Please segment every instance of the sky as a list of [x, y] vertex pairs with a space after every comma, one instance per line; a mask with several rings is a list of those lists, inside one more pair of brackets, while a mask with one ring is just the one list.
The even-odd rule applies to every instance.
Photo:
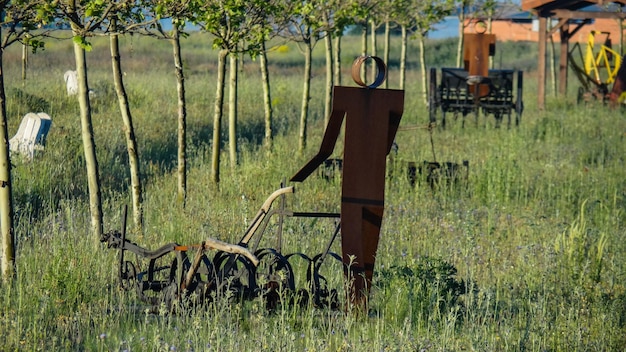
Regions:
[[435, 25], [435, 29], [430, 31], [427, 38], [436, 39], [441, 39], [453, 37], [457, 37], [459, 29], [459, 22], [458, 17], [454, 16], [448, 16], [441, 22]]

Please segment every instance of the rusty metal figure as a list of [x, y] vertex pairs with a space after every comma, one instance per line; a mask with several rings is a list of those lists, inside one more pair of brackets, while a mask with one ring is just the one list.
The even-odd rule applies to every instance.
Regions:
[[[291, 181], [302, 182], [332, 154], [345, 117], [346, 122], [342, 174], [341, 221], [342, 255], [343, 262], [346, 267], [346, 276], [351, 282], [350, 302], [358, 306], [366, 305], [371, 285], [384, 208], [384, 200], [386, 157], [392, 146], [403, 112], [404, 90], [376, 89], [386, 78], [386, 65], [380, 58], [371, 56], [361, 56], [354, 61], [352, 68], [352, 77], [360, 87], [334, 86], [332, 111], [319, 152], [291, 178]], [[361, 65], [369, 59], [376, 61], [378, 72], [377, 77], [374, 83], [367, 85], [360, 77]]]
[[469, 90], [474, 96], [477, 101], [481, 98], [489, 94], [489, 89], [487, 80], [489, 75], [489, 57], [495, 55], [495, 50], [496, 38], [494, 34], [488, 34], [484, 33], [486, 29], [483, 23], [480, 21], [475, 24], [476, 33], [466, 33], [464, 39], [464, 50], [463, 54], [464, 68], [468, 73], [467, 83], [470, 85]]

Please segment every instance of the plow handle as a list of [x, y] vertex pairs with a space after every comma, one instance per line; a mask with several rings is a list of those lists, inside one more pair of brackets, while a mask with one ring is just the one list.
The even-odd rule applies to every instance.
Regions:
[[202, 245], [204, 250], [214, 249], [229, 253], [242, 255], [251, 261], [255, 265], [253, 266], [258, 266], [259, 262], [258, 258], [253, 254], [246, 248], [242, 246], [234, 244], [230, 244], [213, 238], [207, 238]]
[[267, 214], [272, 204], [279, 196], [290, 193], [294, 193], [294, 186], [289, 186], [287, 187], [283, 187], [273, 192], [266, 200], [245, 233], [242, 239], [240, 240], [239, 244], [247, 245], [250, 239], [254, 234], [257, 229], [260, 225]]

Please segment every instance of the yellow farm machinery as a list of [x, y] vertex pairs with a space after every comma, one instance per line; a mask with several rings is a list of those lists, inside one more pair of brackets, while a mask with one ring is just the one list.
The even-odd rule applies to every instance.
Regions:
[[[568, 53], [568, 61], [570, 66], [581, 84], [578, 90], [577, 98], [577, 102], [586, 102], [593, 101], [610, 102], [613, 104], [623, 102], [625, 98], [622, 93], [623, 78], [620, 79], [620, 69], [623, 59], [619, 52], [613, 49], [611, 43], [610, 32], [605, 32], [591, 31], [588, 38], [585, 50], [577, 42]], [[596, 39], [603, 39], [605, 40], [599, 45], [596, 44]]]

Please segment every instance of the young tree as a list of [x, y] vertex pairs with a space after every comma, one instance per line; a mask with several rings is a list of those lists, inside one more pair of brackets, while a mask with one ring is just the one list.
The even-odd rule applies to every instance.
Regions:
[[129, 29], [131, 25], [128, 21], [134, 19], [140, 21], [142, 20], [131, 11], [125, 12], [112, 12], [109, 31], [113, 78], [116, 92], [124, 125], [123, 129], [126, 142], [131, 182], [131, 196], [133, 208], [133, 222], [136, 230], [139, 234], [143, 232], [143, 198], [142, 185], [140, 173], [140, 161], [130, 105], [124, 84], [121, 66], [121, 57], [119, 47], [119, 33]]
[[261, 45], [261, 50], [259, 56], [259, 63], [261, 75], [263, 92], [264, 116], [264, 145], [267, 150], [271, 150], [273, 143], [273, 110], [271, 100], [271, 89], [269, 77], [269, 72], [267, 58], [266, 41], [263, 41]]
[[[193, 0], [146, 0], [144, 6], [147, 13], [146, 17], [157, 20], [138, 28], [135, 32], [140, 34], [170, 41], [172, 45], [175, 76], [177, 84], [177, 119], [178, 123], [177, 132], [177, 198], [184, 208], [186, 203], [187, 187], [187, 118], [184, 69], [181, 52], [181, 38], [188, 37], [185, 28], [188, 22], [193, 22], [200, 2]], [[172, 25], [171, 31], [165, 31], [160, 21], [165, 19], [171, 21]]]
[[[376, 30], [378, 26], [373, 23], [377, 23], [384, 26], [384, 36], [383, 61], [389, 66], [390, 40], [390, 34], [392, 27], [395, 23], [394, 18], [408, 9], [401, 9], [397, 8], [395, 3], [399, 0], [381, 0], [375, 8], [375, 12], [374, 17], [377, 21], [371, 20], [372, 26], [372, 55], [376, 55]], [[372, 80], [374, 80], [376, 75], [376, 63], [372, 61]], [[383, 88], [388, 88], [388, 79], [383, 84]]]
[[42, 1], [15, 1], [1, 0], [0, 5], [0, 11], [4, 15], [0, 23], [0, 134], [3, 142], [0, 146], [0, 235], [2, 243], [0, 255], [1, 259], [1, 273], [3, 282], [9, 282], [16, 276], [15, 265], [15, 237], [13, 225], [13, 210], [11, 164], [9, 148], [8, 120], [6, 108], [6, 99], [4, 79], [3, 61], [4, 51], [11, 45], [20, 41], [24, 46], [28, 46], [35, 50], [44, 46], [40, 39], [47, 34], [48, 30], [40, 30], [33, 34], [30, 32], [36, 29], [41, 19], [37, 17], [37, 9], [46, 3]]
[[[246, 1], [242, 0], [212, 0], [203, 2], [199, 7], [198, 15], [196, 22], [207, 32], [214, 36], [213, 47], [219, 50], [218, 56], [217, 83], [215, 98], [215, 106], [213, 132], [212, 169], [212, 181], [218, 184], [220, 175], [221, 123], [223, 112], [223, 107], [226, 67], [226, 59], [229, 54], [237, 55], [243, 53], [249, 53], [253, 56], [258, 54], [263, 42], [267, 38], [270, 28], [266, 25], [269, 6], [267, 1], [259, 0]], [[236, 118], [231, 120], [231, 130], [236, 129]], [[236, 153], [236, 139], [233, 139], [230, 146]], [[236, 101], [231, 101], [230, 105], [236, 105]], [[231, 163], [236, 164], [237, 160], [231, 160]], [[230, 135], [236, 135], [236, 132], [231, 132]]]
[[[120, 7], [111, 12], [110, 24], [106, 32], [109, 32], [114, 82], [122, 116], [127, 147], [131, 180], [131, 193], [133, 208], [133, 217], [135, 228], [140, 234], [143, 230], [143, 196], [140, 172], [140, 160], [128, 97], [124, 86], [118, 38], [120, 33], [133, 32], [144, 34], [149, 33], [153, 35], [158, 32], [150, 32], [149, 28], [161, 28], [159, 21], [164, 13], [175, 13], [180, 20], [180, 13], [188, 13], [189, 9], [188, 4], [168, 1], [148, 2], [142, 4], [129, 1], [126, 6]], [[181, 116], [179, 112], [179, 151], [184, 153], [186, 144], [184, 140], [185, 126], [185, 116], [182, 117], [184, 125], [180, 125]], [[180, 44], [179, 40], [174, 40], [175, 60], [180, 55]], [[178, 36], [178, 23], [174, 27], [174, 35]], [[179, 196], [182, 191], [184, 200], [185, 189], [181, 190], [179, 176]], [[180, 90], [185, 88], [179, 87], [179, 104], [181, 99]], [[186, 168], [185, 159], [183, 154], [183, 167]], [[160, 30], [161, 37], [168, 37]], [[181, 142], [180, 133], [184, 133]], [[179, 154], [179, 168], [181, 163]]]
[[100, 27], [101, 22], [106, 18], [103, 14], [108, 15], [109, 9], [93, 3], [94, 9], [82, 7], [74, 0], [67, 0], [61, 7], [64, 16], [70, 23], [74, 40], [74, 47], [75, 60], [78, 82], [78, 98], [80, 110], [82, 137], [87, 172], [92, 229], [92, 233], [98, 240], [103, 232], [103, 221], [99, 172], [92, 120], [92, 113], [88, 88], [87, 64], [86, 59], [86, 50], [92, 50], [87, 40], [88, 36]]
[[[305, 149], [307, 140], [308, 111], [310, 100], [310, 92], [312, 61], [312, 52], [316, 44], [322, 39], [327, 36], [331, 36], [342, 31], [345, 25], [345, 21], [350, 17], [339, 15], [336, 11], [338, 3], [319, 0], [309, 0], [305, 1], [289, 1], [292, 16], [287, 26], [278, 34], [296, 43], [303, 54], [305, 58], [302, 99], [299, 130], [299, 142], [298, 149], [300, 153]], [[332, 80], [332, 51], [330, 42], [327, 42], [327, 52], [326, 57], [328, 61], [329, 71], [327, 71], [327, 84], [332, 86], [332, 81], [328, 84], [328, 80]], [[355, 6], [354, 3], [350, 2], [348, 8]], [[327, 93], [327, 103], [330, 95]]]
[[[344, 27], [350, 25], [355, 25], [361, 28], [361, 55], [368, 55], [367, 34], [367, 20], [378, 4], [378, 0], [352, 0], [347, 2], [341, 2], [345, 4], [341, 13], [343, 17]], [[340, 59], [341, 51], [341, 39], [343, 34], [343, 30], [336, 32], [337, 37], [335, 43], [335, 57], [333, 67], [334, 65], [334, 80], [339, 86], [341, 83], [341, 63]], [[362, 65], [362, 74], [365, 78], [367, 74], [366, 65]]]
[[324, 102], [324, 125], [327, 125], [331, 114], [333, 94], [333, 88], [335, 83], [335, 79], [340, 73], [335, 74], [333, 70], [335, 63], [340, 61], [339, 39], [336, 41], [337, 47], [333, 48], [333, 38], [340, 38], [346, 26], [352, 23], [352, 8], [353, 4], [339, 0], [334, 0], [326, 3], [326, 7], [322, 9], [323, 26], [326, 30], [326, 35], [324, 35], [326, 67], [326, 90]]
[[102, 35], [111, 14], [121, 10], [128, 6], [132, 6], [133, 0], [110, 2], [99, 0], [80, 1], [74, 0], [62, 0], [48, 3], [47, 14], [64, 23], [69, 23], [72, 31], [74, 52], [78, 82], [78, 100], [80, 108], [81, 129], [87, 173], [92, 232], [97, 240], [103, 232], [103, 222], [100, 183], [100, 179], [92, 121], [92, 113], [89, 96], [86, 54], [92, 48], [87, 38], [97, 35]]
[[464, 35], [466, 15], [471, 12], [475, 0], [456, 0], [456, 8], [457, 14], [459, 21], [458, 41], [457, 52], [457, 59], [456, 63], [457, 67], [461, 67], [463, 59], [463, 49]]
[[427, 34], [433, 27], [433, 26], [451, 13], [453, 9], [453, 0], [432, 0], [428, 1], [414, 0], [399, 0], [394, 3], [395, 12], [394, 20], [400, 24], [402, 32], [402, 44], [400, 65], [401, 77], [401, 89], [404, 89], [405, 81], [407, 44], [408, 38], [411, 35], [417, 36], [419, 43], [420, 52], [419, 52], [422, 82], [423, 99], [427, 103], [428, 89], [424, 45], [424, 41]]

